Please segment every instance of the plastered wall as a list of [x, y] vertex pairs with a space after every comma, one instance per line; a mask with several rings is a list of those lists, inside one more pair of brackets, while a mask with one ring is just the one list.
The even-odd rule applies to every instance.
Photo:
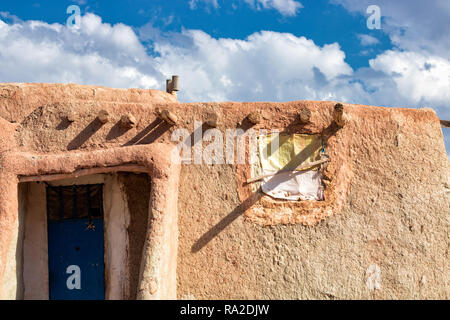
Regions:
[[[2, 85], [8, 93], [0, 113], [0, 130], [8, 134], [0, 142], [2, 167], [0, 181], [12, 181], [11, 173], [25, 163], [29, 165], [28, 175], [47, 173], [71, 173], [80, 168], [127, 164], [148, 166], [151, 176], [147, 230], [140, 267], [136, 298], [247, 299], [448, 299], [450, 290], [448, 247], [450, 167], [438, 118], [432, 109], [385, 108], [344, 103], [347, 124], [341, 128], [335, 126], [332, 115], [335, 101], [296, 101], [281, 103], [262, 102], [244, 103], [233, 102], [182, 103], [162, 92], [123, 91], [105, 88], [71, 85], [20, 85]], [[275, 129], [285, 133], [324, 134], [330, 161], [325, 172], [325, 200], [319, 203], [307, 201], [294, 203], [274, 200], [255, 191], [244, 182], [251, 176], [250, 166], [234, 164], [182, 164], [179, 177], [176, 168], [163, 161], [177, 143], [170, 138], [176, 129], [183, 128], [193, 134], [195, 121], [205, 124], [201, 132], [211, 129], [207, 124], [212, 114], [216, 116], [215, 129], [222, 133], [231, 128], [252, 129]], [[13, 276], [21, 263], [11, 255], [21, 244], [13, 241], [21, 223], [6, 210], [13, 202], [0, 197], [0, 226], [6, 231], [0, 234], [0, 261], [8, 261], [0, 291], [13, 299], [19, 287]], [[159, 119], [157, 110], [163, 108], [177, 116], [177, 125], [171, 125]], [[128, 112], [136, 117], [135, 127], [124, 130], [119, 125], [120, 117]], [[135, 186], [145, 186], [148, 182], [138, 179], [128, 186], [128, 201], [141, 190]], [[100, 124], [95, 120], [102, 108], [111, 114], [109, 123]], [[311, 112], [311, 121], [305, 125], [299, 121], [299, 111], [305, 108]], [[9, 196], [18, 192], [9, 184], [0, 184], [0, 193]], [[76, 121], [68, 123], [65, 118], [69, 110], [77, 110]], [[259, 112], [260, 121], [254, 125], [247, 118], [253, 112]], [[145, 218], [140, 214], [127, 220], [130, 226]], [[16, 165], [6, 155], [20, 151]]]
[[449, 299], [450, 285], [448, 250], [449, 244], [448, 232], [450, 214], [449, 183], [449, 166], [442, 139], [442, 133], [438, 123], [394, 111], [368, 109], [352, 114], [353, 125], [348, 136], [345, 128], [335, 135], [335, 143], [343, 148], [334, 147], [330, 155], [343, 157], [351, 173], [342, 208], [323, 220], [312, 225], [297, 223], [271, 223], [267, 220], [254, 219], [254, 213], [247, 208], [257, 206], [266, 210], [264, 217], [282, 213], [294, 214], [284, 203], [271, 201], [265, 205], [258, 194], [242, 199], [238, 191], [243, 185], [236, 167], [226, 165], [202, 166], [191, 165], [183, 167], [180, 179], [179, 223], [180, 233], [177, 277], [178, 281], [178, 299], [434, 299]]

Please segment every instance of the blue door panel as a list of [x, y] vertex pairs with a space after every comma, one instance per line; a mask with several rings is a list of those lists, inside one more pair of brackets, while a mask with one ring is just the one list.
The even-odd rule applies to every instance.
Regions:
[[48, 220], [48, 246], [49, 268], [49, 283], [50, 299], [59, 300], [100, 300], [104, 299], [105, 286], [104, 277], [104, 257], [103, 234], [103, 219], [80, 219], [56, 220]]

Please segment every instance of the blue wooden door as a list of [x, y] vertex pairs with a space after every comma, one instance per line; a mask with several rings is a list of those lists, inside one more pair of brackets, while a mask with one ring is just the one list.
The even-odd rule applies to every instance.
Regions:
[[102, 185], [87, 185], [83, 186], [57, 187], [47, 187], [48, 229], [49, 284], [50, 300], [104, 300], [105, 285], [104, 278], [104, 251], [103, 230]]

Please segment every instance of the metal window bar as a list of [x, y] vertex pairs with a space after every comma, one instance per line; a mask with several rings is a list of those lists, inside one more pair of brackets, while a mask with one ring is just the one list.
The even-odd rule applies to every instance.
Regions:
[[88, 219], [91, 220], [91, 198], [90, 185], [87, 185], [87, 194], [88, 210]]
[[74, 220], [76, 218], [77, 210], [77, 186], [74, 185], [73, 188], [73, 216]]
[[99, 198], [100, 196], [100, 202], [99, 207], [100, 205], [100, 213], [102, 218], [104, 216], [103, 205], [103, 184], [101, 184], [100, 187], [100, 193]]
[[62, 187], [58, 187], [58, 191], [59, 207], [59, 219], [62, 221], [64, 217], [64, 206], [63, 202]]
[[[96, 217], [91, 216], [93, 211], [92, 204], [92, 186], [99, 188], [98, 192], [100, 192], [98, 196], [100, 216], [103, 217], [104, 213], [103, 202], [103, 184], [91, 185], [76, 185], [66, 190], [64, 186], [52, 186], [46, 183], [47, 186], [46, 191], [46, 197], [47, 219], [55, 219], [60, 221], [64, 220], [64, 202], [70, 199], [73, 201], [73, 205], [72, 218], [75, 219], [80, 216], [79, 209], [80, 209], [77, 203], [80, 199], [80, 189], [87, 192], [86, 193], [88, 219], [91, 220]], [[65, 193], [64, 190], [68, 191], [72, 191], [72, 194]]]

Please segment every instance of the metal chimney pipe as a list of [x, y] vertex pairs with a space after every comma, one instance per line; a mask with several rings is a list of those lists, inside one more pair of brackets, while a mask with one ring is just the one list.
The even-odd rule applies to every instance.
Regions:
[[174, 91], [179, 91], [179, 76], [173, 74], [172, 79], [167, 79], [166, 82], [166, 92], [173, 94]]

